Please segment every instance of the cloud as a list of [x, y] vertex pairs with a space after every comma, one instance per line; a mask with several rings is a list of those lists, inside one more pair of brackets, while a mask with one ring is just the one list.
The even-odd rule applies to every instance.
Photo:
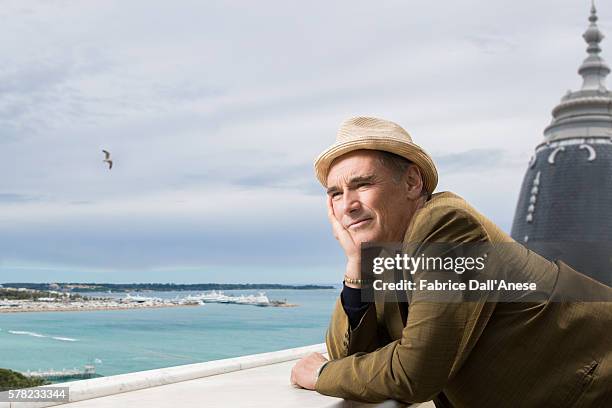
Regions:
[[253, 174], [242, 176], [229, 181], [238, 186], [252, 188], [273, 188], [300, 191], [307, 194], [312, 194], [319, 195], [323, 194], [323, 190], [319, 183], [315, 180], [314, 175], [313, 164], [307, 164], [292, 166], [275, 166], [272, 164], [269, 169], [260, 170]]
[[516, 51], [519, 46], [517, 42], [507, 38], [507, 36], [491, 33], [481, 33], [465, 37], [467, 41], [472, 44], [485, 53], [492, 54], [503, 52], [507, 53]]
[[[278, 262], [287, 266], [293, 252], [304, 251], [298, 261], [318, 270], [318, 280], [343, 263], [341, 253], [329, 235], [321, 189], [313, 175], [312, 160], [333, 141], [339, 122], [352, 115], [376, 115], [401, 123], [434, 158], [440, 170], [440, 189], [455, 190], [500, 224], [508, 225], [527, 161], [550, 119], [550, 111], [568, 87], [576, 88], [581, 81], [574, 71], [586, 55], [581, 35], [587, 25], [588, 7], [568, 0], [524, 4], [503, 0], [493, 8], [483, 0], [444, 4], [391, 1], [379, 4], [342, 1], [300, 3], [297, 21], [295, 4], [266, 1], [252, 3], [184, 1], [180, 7], [169, 3], [140, 1], [42, 2], [10, 1], [1, 10], [4, 35], [0, 37], [4, 58], [0, 71], [0, 143], [2, 147], [0, 213], [3, 229], [0, 240], [12, 264], [71, 270], [105, 271], [117, 279], [123, 269], [139, 281], [138, 269], [204, 268], [217, 253], [234, 260], [237, 249], [258, 268], [273, 270]], [[101, 148], [111, 151], [116, 164], [110, 172], [102, 163]], [[612, 19], [612, 9], [599, 12], [602, 27]], [[215, 268], [229, 268], [222, 261], [219, 255]], [[604, 41], [604, 57], [610, 53]]]
[[506, 165], [506, 161], [505, 152], [500, 149], [472, 149], [461, 152], [435, 156], [435, 161], [441, 173], [462, 173], [479, 172], [485, 170], [489, 170], [495, 167], [502, 167]]
[[27, 195], [10, 193], [0, 193], [0, 203], [24, 203], [29, 202], [36, 201], [40, 200], [40, 197], [35, 197]]

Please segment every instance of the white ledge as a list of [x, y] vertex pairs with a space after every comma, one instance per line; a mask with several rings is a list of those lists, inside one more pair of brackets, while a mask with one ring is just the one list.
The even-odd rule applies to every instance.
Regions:
[[[69, 386], [70, 401], [62, 403], [0, 403], [0, 408], [13, 408], [46, 407], [60, 405], [68, 408], [91, 407], [97, 408], [122, 406], [139, 407], [213, 406], [237, 406], [264, 407], [280, 405], [287, 407], [335, 407], [346, 406], [346, 400], [324, 396], [314, 392], [292, 387], [289, 383], [290, 371], [296, 360], [312, 352], [326, 353], [325, 343], [308, 346], [207, 362], [91, 379], [59, 384], [53, 386]], [[388, 401], [382, 404], [359, 404], [350, 402], [350, 406], [400, 407], [405, 405], [392, 401]]]

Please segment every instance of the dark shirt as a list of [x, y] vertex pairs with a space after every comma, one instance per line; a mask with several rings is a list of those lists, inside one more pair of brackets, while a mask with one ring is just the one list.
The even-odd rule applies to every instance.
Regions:
[[341, 295], [341, 301], [345, 312], [349, 320], [351, 329], [355, 329], [358, 325], [361, 319], [367, 310], [371, 302], [363, 302], [361, 298], [361, 289], [359, 289], [348, 287], [343, 283], [343, 289]]

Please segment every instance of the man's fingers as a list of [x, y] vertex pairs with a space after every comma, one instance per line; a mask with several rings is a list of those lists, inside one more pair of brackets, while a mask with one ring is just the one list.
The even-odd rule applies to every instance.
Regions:
[[334, 230], [334, 234], [336, 235], [336, 239], [338, 234], [342, 232], [347, 231], [345, 229], [335, 216], [331, 197], [328, 196], [327, 204], [328, 212], [328, 216], [330, 223], [331, 223]]
[[297, 382], [297, 375], [295, 372], [299, 363], [299, 362], [295, 364], [291, 370], [291, 376], [289, 379], [289, 380], [294, 387], [299, 387], [298, 383]]
[[330, 196], [328, 196], [327, 199], [327, 210], [328, 218], [332, 226], [332, 230], [335, 238], [339, 241], [339, 232], [340, 234], [339, 228], [343, 228], [342, 227], [336, 218], [333, 209], [332, 200]]
[[335, 238], [337, 239], [347, 255], [348, 256], [356, 251], [356, 245], [348, 230], [345, 228], [335, 216], [332, 202], [332, 198], [328, 195], [327, 202], [328, 216], [329, 220], [332, 225], [332, 230]]
[[331, 222], [333, 223], [334, 220], [337, 221], [333, 210], [332, 200], [330, 196], [328, 196], [327, 199], [327, 214], [330, 221]]

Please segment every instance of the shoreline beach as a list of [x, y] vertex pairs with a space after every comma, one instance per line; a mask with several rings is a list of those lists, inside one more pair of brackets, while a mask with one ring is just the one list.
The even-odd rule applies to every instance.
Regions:
[[81, 311], [116, 310], [149, 309], [174, 307], [195, 306], [201, 306], [197, 303], [183, 302], [182, 303], [162, 301], [135, 303], [124, 303], [113, 301], [88, 301], [64, 303], [57, 302], [13, 301], [11, 306], [6, 306], [0, 305], [0, 313], [48, 312]]
[[151, 309], [187, 306], [202, 306], [208, 303], [235, 304], [263, 307], [296, 307], [297, 305], [285, 301], [269, 300], [262, 292], [257, 296], [252, 295], [244, 296], [227, 296], [220, 292], [214, 292], [181, 298], [167, 299], [127, 295], [127, 297], [119, 298], [95, 298], [74, 300], [51, 298], [33, 300], [29, 299], [0, 300], [0, 313], [49, 312], [80, 311], [116, 310]]
[[38, 312], [68, 312], [91, 311], [129, 310], [138, 309], [153, 309], [164, 308], [179, 307], [200, 306], [196, 304], [165, 304], [161, 305], [132, 305], [110, 306], [91, 306], [81, 307], [74, 306], [50, 308], [49, 307], [37, 306], [29, 308], [0, 308], [0, 314]]

